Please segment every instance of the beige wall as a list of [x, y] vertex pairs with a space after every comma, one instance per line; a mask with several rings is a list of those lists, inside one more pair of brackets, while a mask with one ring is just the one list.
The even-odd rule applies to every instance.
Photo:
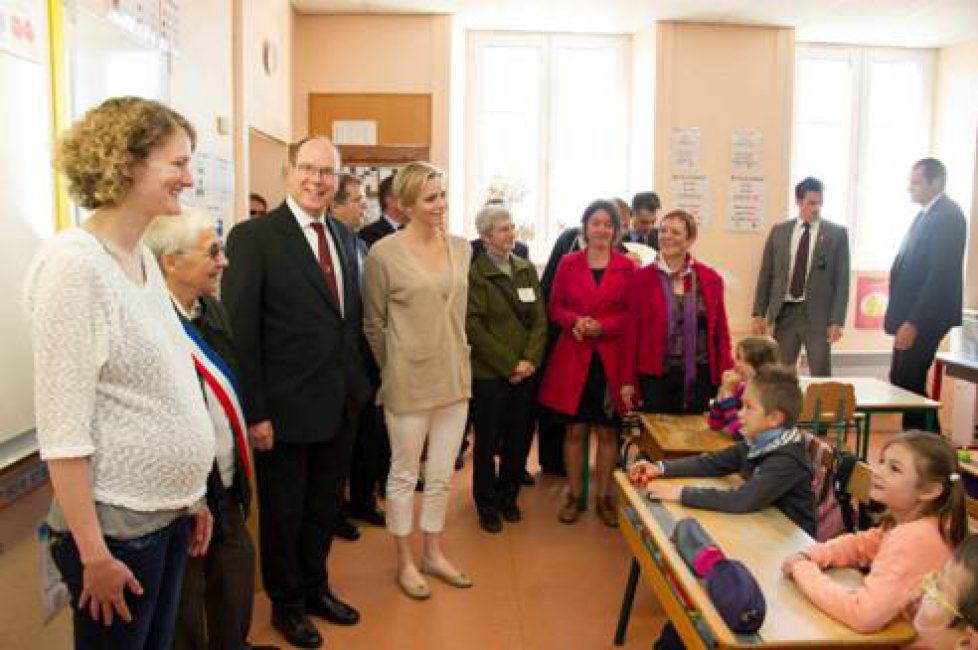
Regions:
[[[978, 166], [978, 70], [978, 41], [941, 49], [938, 54], [934, 130], [935, 137], [934, 154], [944, 162], [948, 169], [947, 193], [960, 205], [971, 225], [978, 210], [978, 195], [975, 191], [978, 185], [975, 180]], [[978, 245], [971, 236], [968, 249], [965, 306], [978, 308]]]
[[287, 161], [287, 146], [285, 142], [271, 138], [256, 130], [251, 130], [249, 136], [249, 192], [256, 192], [262, 195], [268, 203], [269, 209], [273, 209], [285, 199], [286, 192], [285, 177]]
[[[699, 259], [719, 269], [728, 280], [726, 296], [730, 322], [735, 339], [744, 334], [749, 324], [755, 282], [767, 229], [784, 217], [784, 198], [787, 194], [792, 101], [794, 35], [791, 29], [758, 27], [660, 23], [657, 38], [658, 43], [655, 130], [655, 186], [660, 192], [666, 210], [670, 209], [671, 146], [673, 127], [700, 127], [700, 172], [709, 178], [711, 223], [700, 235], [693, 252]], [[765, 234], [730, 233], [725, 230], [731, 131], [740, 127], [761, 130], [766, 196]]]
[[449, 120], [452, 37], [450, 16], [358, 15], [299, 15], [295, 19], [293, 45], [293, 135], [300, 138], [308, 131], [308, 96], [315, 92], [357, 93], [361, 92], [432, 93], [432, 161], [445, 169], [449, 164]]
[[[284, 1], [252, 0], [242, 0], [243, 18], [242, 34], [246, 119], [248, 128], [257, 129], [281, 141], [289, 141], [293, 134], [292, 116], [292, 61], [293, 11], [289, 3]], [[271, 72], [266, 71], [263, 58], [267, 46], [274, 53], [275, 63]]]

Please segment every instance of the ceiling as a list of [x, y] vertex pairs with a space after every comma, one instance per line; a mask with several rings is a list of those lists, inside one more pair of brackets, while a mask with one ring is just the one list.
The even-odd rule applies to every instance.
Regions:
[[916, 47], [937, 47], [978, 40], [978, 0], [290, 0], [299, 13], [454, 14], [466, 29], [520, 30], [558, 32], [631, 33], [656, 21], [714, 22], [796, 27], [798, 41], [865, 44]]

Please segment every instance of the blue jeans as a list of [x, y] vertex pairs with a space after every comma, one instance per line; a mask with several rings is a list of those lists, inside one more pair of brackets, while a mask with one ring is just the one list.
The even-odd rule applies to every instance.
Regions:
[[113, 556], [127, 565], [142, 586], [144, 593], [138, 597], [125, 588], [125, 599], [133, 619], [129, 624], [118, 617], [114, 618], [111, 627], [92, 619], [87, 609], [77, 609], [83, 586], [83, 568], [76, 545], [71, 534], [67, 532], [52, 532], [50, 539], [52, 557], [70, 591], [73, 612], [75, 650], [168, 650], [172, 640], [185, 563], [192, 518], [181, 517], [162, 529], [138, 538], [122, 541], [106, 538], [106, 543]]

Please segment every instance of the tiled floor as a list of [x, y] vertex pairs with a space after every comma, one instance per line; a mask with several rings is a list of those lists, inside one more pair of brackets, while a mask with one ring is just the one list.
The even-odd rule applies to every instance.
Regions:
[[[414, 602], [401, 594], [394, 582], [395, 560], [389, 535], [379, 528], [363, 528], [359, 542], [335, 542], [330, 565], [331, 583], [337, 594], [360, 609], [364, 620], [352, 629], [319, 623], [330, 647], [346, 649], [466, 650], [587, 650], [611, 647], [630, 557], [619, 532], [603, 526], [590, 509], [575, 526], [561, 525], [555, 516], [564, 499], [561, 480], [541, 475], [536, 486], [523, 489], [520, 500], [525, 521], [505, 527], [501, 534], [491, 535], [480, 530], [470, 496], [471, 474], [469, 457], [464, 470], [455, 475], [445, 537], [446, 548], [451, 558], [475, 580], [475, 588], [460, 590], [432, 581], [433, 597], [427, 602]], [[650, 648], [662, 623], [661, 612], [648, 589], [639, 588], [625, 648]], [[284, 643], [269, 624], [269, 603], [264, 596], [257, 597], [252, 640]]]

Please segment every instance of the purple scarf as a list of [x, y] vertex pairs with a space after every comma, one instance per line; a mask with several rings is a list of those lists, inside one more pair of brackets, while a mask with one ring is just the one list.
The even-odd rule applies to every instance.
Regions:
[[696, 382], [697, 368], [696, 360], [697, 340], [697, 302], [691, 257], [688, 255], [680, 271], [674, 272], [664, 270], [664, 264], [659, 266], [659, 277], [667, 308], [667, 344], [665, 349], [666, 361], [664, 365], [668, 367], [668, 358], [675, 345], [678, 332], [677, 326], [676, 299], [672, 286], [674, 278], [682, 278], [684, 288], [682, 342], [682, 366], [684, 387], [683, 400], [684, 407], [693, 401]]

